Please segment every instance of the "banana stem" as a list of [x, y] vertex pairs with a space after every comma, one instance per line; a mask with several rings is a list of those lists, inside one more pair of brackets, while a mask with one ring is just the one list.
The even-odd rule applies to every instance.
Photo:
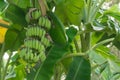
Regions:
[[80, 48], [79, 47], [76, 39], [74, 39], [74, 43], [76, 50], [77, 54], [78, 53], [80, 52]]
[[81, 44], [81, 48], [82, 52], [85, 52], [89, 50], [90, 48], [90, 41], [91, 43], [90, 37], [91, 39], [90, 33], [86, 33], [84, 34], [80, 34]]
[[45, 2], [42, 0], [38, 0], [39, 5], [42, 13], [42, 16], [45, 16], [46, 14], [46, 9]]

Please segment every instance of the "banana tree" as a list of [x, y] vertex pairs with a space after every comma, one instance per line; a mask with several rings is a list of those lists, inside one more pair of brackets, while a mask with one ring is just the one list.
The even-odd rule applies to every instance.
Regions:
[[[103, 0], [16, 0], [1, 0], [0, 3], [1, 7], [0, 8], [0, 17], [2, 21], [6, 21], [10, 24], [6, 24], [0, 21], [0, 31], [7, 30], [6, 34], [2, 38], [3, 41], [0, 40], [0, 80], [115, 80], [120, 79], [120, 65], [119, 58], [111, 50], [112, 46], [119, 50], [120, 48], [119, 44], [120, 42], [120, 29], [119, 25], [120, 21], [119, 16], [120, 18], [120, 13], [118, 5], [115, 5], [108, 9], [104, 9], [103, 4], [107, 1]], [[4, 57], [7, 53], [8, 57], [6, 60]]]

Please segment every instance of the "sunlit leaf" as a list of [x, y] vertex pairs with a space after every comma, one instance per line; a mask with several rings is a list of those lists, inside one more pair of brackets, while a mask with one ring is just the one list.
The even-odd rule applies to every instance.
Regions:
[[82, 11], [82, 9], [84, 5], [84, 0], [56, 0], [57, 5], [56, 6], [56, 11], [55, 12], [58, 16], [65, 24], [68, 23], [66, 24], [70, 23], [75, 24], [73, 25], [78, 25], [79, 27], [81, 20], [82, 15], [81, 17]]
[[88, 53], [91, 61], [96, 63], [97, 64], [101, 64], [105, 62], [107, 60], [104, 58], [105, 57], [101, 55], [95, 51], [91, 51]]
[[110, 67], [108, 65], [105, 69], [100, 75], [102, 75], [101, 80], [110, 80], [112, 75], [111, 70], [110, 72]]
[[3, 43], [5, 38], [5, 36], [7, 29], [2, 27], [0, 27], [0, 43]]
[[110, 69], [112, 73], [119, 72], [120, 72], [120, 62], [115, 62], [114, 60], [108, 59], [109, 65], [110, 65]]

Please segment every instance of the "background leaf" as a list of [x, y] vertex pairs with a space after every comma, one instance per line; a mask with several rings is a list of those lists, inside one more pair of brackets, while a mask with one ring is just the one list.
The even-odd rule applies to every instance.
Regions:
[[88, 60], [81, 56], [82, 57], [74, 57], [74, 59], [71, 65], [67, 76], [65, 80], [90, 80], [91, 67], [90, 66], [89, 60]]
[[50, 12], [49, 11], [49, 15], [51, 19], [51, 22], [54, 22], [52, 23], [53, 25], [50, 30], [49, 32], [52, 39], [55, 45], [62, 46], [66, 46], [67, 44], [67, 38], [64, 27], [63, 23], [61, 21], [54, 13]]
[[104, 12], [104, 15], [108, 15], [113, 17], [117, 20], [120, 21], [120, 13], [119, 6], [117, 5], [112, 6], [109, 10], [108, 10]]
[[63, 23], [68, 24], [70, 23], [75, 25], [79, 26], [81, 21], [82, 15], [82, 11], [84, 4], [84, 0], [56, 0], [56, 8], [55, 12], [59, 18], [60, 18]]
[[23, 44], [25, 36], [25, 32], [26, 32], [21, 25], [15, 24], [11, 26], [13, 27], [11, 29], [10, 27], [6, 33], [5, 38], [5, 50], [9, 50], [7, 49], [12, 50], [18, 50], [19, 47], [20, 49], [21, 44]]
[[19, 25], [26, 26], [27, 24], [27, 23], [25, 19], [25, 14], [23, 10], [15, 5], [11, 4], [10, 4], [5, 13], [6, 17], [11, 21], [16, 24], [21, 24]]

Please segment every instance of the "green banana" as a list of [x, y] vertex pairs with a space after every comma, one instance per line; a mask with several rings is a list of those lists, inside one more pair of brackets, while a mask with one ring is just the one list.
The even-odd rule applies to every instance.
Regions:
[[51, 23], [47, 17], [45, 20], [45, 26], [47, 30], [50, 30], [51, 26]]
[[42, 62], [46, 59], [46, 57], [44, 53], [41, 53], [41, 54], [40, 58]]
[[40, 19], [38, 18], [42, 15], [41, 14], [40, 10], [36, 10], [31, 13], [33, 14], [31, 14], [33, 19]]
[[47, 27], [49, 31], [51, 27], [51, 23], [48, 19], [48, 21], [47, 25], [48, 23]]
[[19, 54], [20, 54], [20, 56], [21, 58], [25, 56], [26, 52], [26, 49], [22, 49]]
[[30, 60], [33, 60], [34, 56], [33, 53], [30, 53]]
[[36, 62], [37, 60], [37, 54], [35, 52], [34, 55], [33, 61]]
[[32, 50], [29, 51], [30, 59], [31, 60], [33, 60], [34, 54], [33, 56]]
[[37, 27], [34, 27], [35, 31], [34, 37], [35, 35], [36, 37], [37, 31]]
[[51, 22], [47, 17], [41, 16], [41, 12], [38, 10], [34, 10], [34, 11], [27, 13], [26, 18], [27, 22], [30, 23], [30, 24], [27, 29], [26, 34], [26, 38], [24, 42], [24, 46], [25, 46], [22, 50], [21, 48], [20, 55], [21, 53], [20, 57], [23, 58], [27, 63], [28, 61], [28, 66], [32, 63], [36, 63], [38, 60], [43, 61], [46, 59], [45, 51], [48, 46], [49, 46], [50, 42], [48, 38], [46, 37], [46, 33], [50, 30], [51, 26]]
[[50, 46], [50, 42], [47, 38], [46, 46]]
[[40, 39], [42, 36], [42, 28], [39, 33]]
[[67, 37], [65, 31], [64, 26], [58, 17], [52, 12], [48, 12], [48, 14], [50, 17], [53, 23], [51, 23], [55, 26], [51, 27], [51, 28], [49, 32], [51, 37], [55, 44], [61, 46], [59, 45], [63, 46], [66, 46], [67, 44], [67, 40], [68, 42]]
[[28, 12], [25, 17], [25, 18], [28, 24], [29, 22], [30, 24], [30, 16]]
[[39, 26], [42, 26], [43, 21], [42, 17], [40, 17], [38, 22]]
[[37, 40], [35, 47], [36, 45], [36, 49], [39, 49], [39, 45], [40, 45], [38, 41]]
[[28, 51], [25, 55], [25, 60], [28, 61], [29, 61], [29, 57], [30, 58]]
[[45, 21], [47, 20], [43, 17], [41, 17], [42, 19], [43, 20], [41, 25], [44, 27], [45, 25]]

